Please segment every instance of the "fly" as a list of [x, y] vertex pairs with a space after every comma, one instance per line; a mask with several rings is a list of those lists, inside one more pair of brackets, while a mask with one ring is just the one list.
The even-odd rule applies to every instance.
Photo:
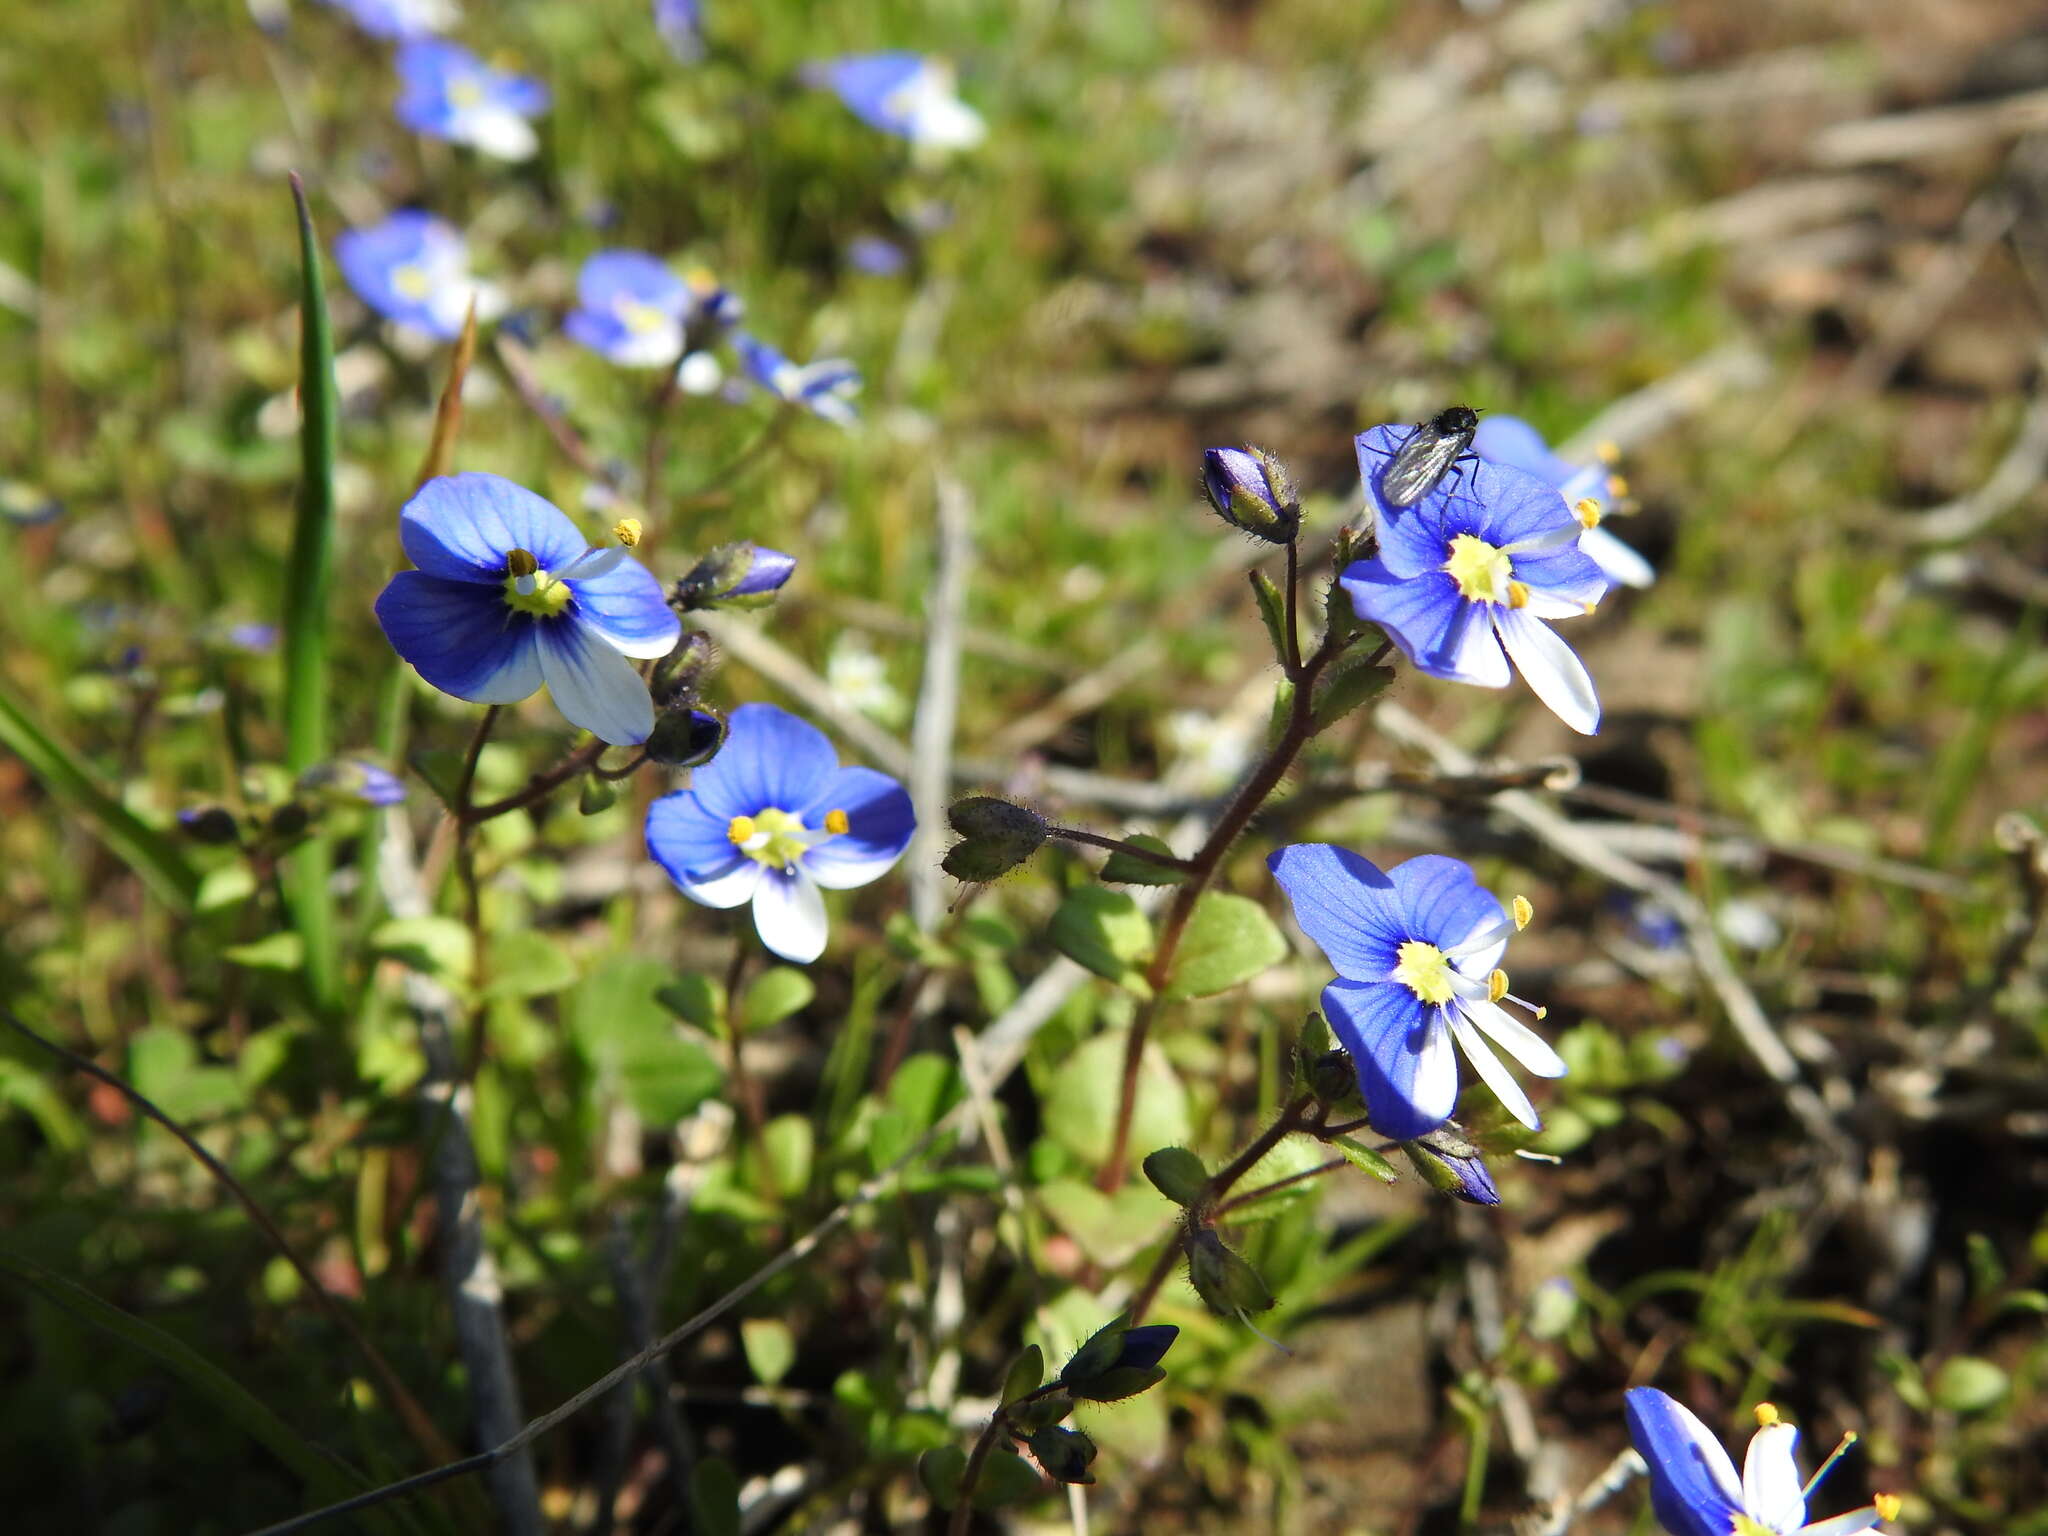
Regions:
[[1449, 407], [1429, 419], [1417, 424], [1395, 453], [1380, 477], [1380, 493], [1386, 505], [1398, 508], [1411, 506], [1429, 494], [1452, 466], [1469, 452], [1478, 426], [1477, 412], [1462, 405]]

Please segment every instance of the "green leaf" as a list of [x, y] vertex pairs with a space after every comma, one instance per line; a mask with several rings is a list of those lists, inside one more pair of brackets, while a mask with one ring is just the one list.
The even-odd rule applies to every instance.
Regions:
[[1155, 1150], [1143, 1159], [1142, 1168], [1147, 1178], [1162, 1195], [1177, 1205], [1185, 1207], [1199, 1202], [1207, 1191], [1209, 1174], [1199, 1157], [1186, 1147], [1170, 1146]]
[[1241, 896], [1212, 892], [1201, 897], [1189, 919], [1164, 996], [1175, 999], [1199, 998], [1221, 993], [1286, 958], [1287, 942], [1260, 904]]
[[4, 687], [0, 687], [0, 744], [13, 752], [61, 805], [81, 822], [139, 876], [156, 898], [180, 912], [190, 910], [199, 887], [199, 878], [171, 837], [149, 826], [100, 786], [83, 762], [67, 747], [43, 730]]
[[1944, 1362], [1936, 1374], [1932, 1387], [1934, 1399], [1944, 1410], [1965, 1415], [1982, 1413], [1998, 1405], [2009, 1391], [2009, 1378], [2003, 1369], [1989, 1360], [1971, 1356], [1955, 1356]]
[[1350, 1136], [1337, 1136], [1331, 1144], [1354, 1166], [1387, 1184], [1397, 1183], [1400, 1173], [1386, 1157]]
[[1007, 1372], [1000, 1400], [1005, 1405], [1013, 1403], [1037, 1390], [1044, 1380], [1044, 1360], [1042, 1351], [1038, 1345], [1030, 1344], [1018, 1355]]
[[208, 1120], [240, 1107], [245, 1101], [244, 1089], [232, 1068], [200, 1065], [197, 1046], [188, 1035], [167, 1026], [153, 1026], [137, 1032], [129, 1042], [128, 1076], [135, 1089], [178, 1121]]
[[658, 990], [657, 997], [676, 1017], [705, 1031], [716, 1033], [721, 1029], [724, 1009], [723, 988], [716, 982], [701, 973], [684, 973], [671, 984]]
[[[333, 342], [319, 255], [319, 243], [302, 185], [294, 174], [291, 184], [297, 219], [302, 270], [299, 403], [301, 408], [301, 480], [281, 613], [284, 686], [282, 705], [286, 766], [295, 776], [329, 757], [328, 667], [330, 591], [334, 563], [335, 477], [338, 411]], [[306, 941], [305, 981], [318, 1009], [328, 1013], [338, 1001], [338, 965], [331, 884], [332, 850], [328, 839], [317, 832], [288, 857], [283, 875], [293, 922]]]
[[1143, 976], [1143, 964], [1150, 956], [1153, 942], [1150, 922], [1128, 894], [1086, 885], [1071, 892], [1056, 911], [1047, 930], [1053, 947], [1091, 972], [1146, 996], [1149, 991]]
[[[1074, 1051], [1056, 1072], [1046, 1099], [1045, 1126], [1047, 1133], [1087, 1165], [1098, 1165], [1107, 1158], [1120, 1101], [1127, 1031], [1113, 1031], [1094, 1036]], [[1141, 1057], [1129, 1141], [1132, 1148], [1179, 1144], [1191, 1139], [1192, 1129], [1186, 1091], [1156, 1042], [1148, 1042]]]
[[966, 1452], [955, 1444], [927, 1451], [919, 1460], [918, 1469], [920, 1482], [938, 1506], [950, 1510], [957, 1505], [967, 1460]]
[[257, 883], [253, 869], [244, 861], [238, 860], [209, 871], [199, 883], [195, 910], [201, 913], [210, 913], [238, 906], [257, 894]]
[[222, 957], [230, 962], [247, 968], [295, 972], [304, 965], [305, 951], [304, 939], [300, 933], [280, 931], [248, 943], [228, 946], [221, 950]]
[[1338, 662], [1321, 680], [1315, 691], [1311, 718], [1314, 729], [1320, 733], [1358, 708], [1376, 698], [1389, 686], [1396, 676], [1394, 669], [1382, 664], [1368, 663], [1364, 654], [1355, 654]]
[[740, 1536], [742, 1524], [739, 1502], [740, 1479], [732, 1464], [720, 1457], [706, 1457], [699, 1461], [691, 1476], [690, 1503], [693, 1516], [692, 1529], [700, 1536]]
[[1048, 1217], [1075, 1241], [1089, 1261], [1112, 1268], [1125, 1262], [1159, 1238], [1175, 1215], [1175, 1207], [1147, 1185], [1128, 1184], [1114, 1195], [1106, 1195], [1084, 1180], [1063, 1177], [1046, 1184], [1036, 1193]]
[[468, 928], [456, 919], [444, 916], [431, 915], [387, 920], [372, 931], [369, 942], [372, 952], [432, 977], [454, 990], [468, 991], [473, 975], [473, 942]]
[[793, 1113], [774, 1117], [762, 1127], [762, 1150], [777, 1193], [786, 1198], [801, 1194], [808, 1188], [815, 1155], [815, 1134], [808, 1116]]
[[1033, 1498], [1046, 1486], [1039, 1475], [1023, 1458], [1012, 1451], [997, 1448], [984, 1460], [979, 1481], [973, 1493], [972, 1502], [976, 1509], [991, 1509]]
[[748, 1318], [740, 1323], [743, 1348], [750, 1367], [762, 1385], [773, 1386], [780, 1382], [796, 1361], [796, 1342], [793, 1332], [785, 1322], [772, 1318]]
[[561, 944], [536, 932], [523, 932], [514, 941], [491, 945], [482, 994], [489, 999], [545, 997], [564, 991], [575, 983], [579, 973], [574, 959]]
[[742, 1014], [745, 1030], [751, 1032], [766, 1029], [797, 1013], [813, 1000], [817, 989], [807, 973], [794, 967], [776, 966], [762, 973], [745, 990]]
[[297, 1434], [275, 1408], [256, 1399], [230, 1375], [180, 1340], [149, 1323], [112, 1306], [75, 1283], [0, 1248], [0, 1269], [73, 1317], [154, 1358], [207, 1403], [211, 1413], [228, 1422], [272, 1454], [285, 1468], [306, 1482], [314, 1503], [336, 1502], [368, 1487], [367, 1479], [321, 1447]]
[[1262, 571], [1254, 570], [1249, 577], [1261, 621], [1267, 632], [1276, 659], [1283, 667], [1287, 664], [1290, 654], [1286, 638], [1286, 621], [1284, 597], [1276, 583]]
[[[1152, 863], [1118, 850], [1111, 854], [1102, 867], [1099, 878], [1111, 883], [1151, 886], [1169, 886], [1183, 883], [1187, 878], [1187, 872]], [[1124, 838], [1127, 843], [1163, 855], [1172, 856], [1172, 850], [1164, 840], [1153, 835], [1140, 833]]]
[[568, 1033], [604, 1089], [619, 1094], [649, 1126], [668, 1127], [686, 1115], [723, 1086], [724, 1072], [703, 1048], [683, 1037], [657, 994], [672, 980], [673, 973], [657, 961], [627, 957], [614, 960], [581, 981], [567, 995]]

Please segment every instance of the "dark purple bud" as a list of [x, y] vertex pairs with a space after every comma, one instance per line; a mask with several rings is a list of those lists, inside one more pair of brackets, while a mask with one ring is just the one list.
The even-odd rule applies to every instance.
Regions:
[[684, 707], [669, 710], [658, 717], [644, 748], [649, 760], [672, 767], [695, 767], [711, 759], [723, 744], [726, 732], [726, 723], [719, 715], [700, 708]]
[[382, 807], [402, 803], [406, 794], [402, 780], [386, 769], [366, 759], [340, 759], [307, 769], [298, 780], [298, 790], [330, 799]]
[[1227, 522], [1259, 538], [1277, 544], [1291, 543], [1298, 534], [1300, 522], [1299, 502], [1287, 472], [1278, 459], [1261, 449], [1248, 447], [1244, 449], [1214, 448], [1204, 451], [1204, 488], [1211, 505]]
[[196, 841], [208, 844], [230, 844], [239, 840], [239, 827], [233, 815], [221, 806], [205, 806], [182, 810], [176, 814], [181, 830]]
[[669, 654], [657, 662], [651, 677], [650, 690], [657, 708], [671, 708], [693, 700], [705, 677], [716, 663], [718, 651], [709, 637], [702, 631], [685, 631]]
[[687, 609], [717, 606], [764, 607], [787, 581], [798, 563], [793, 556], [744, 541], [719, 546], [708, 553], [676, 586], [673, 596], [680, 607]]
[[1416, 1140], [1402, 1143], [1402, 1148], [1417, 1173], [1436, 1190], [1470, 1204], [1497, 1207], [1502, 1200], [1478, 1149], [1448, 1124]]

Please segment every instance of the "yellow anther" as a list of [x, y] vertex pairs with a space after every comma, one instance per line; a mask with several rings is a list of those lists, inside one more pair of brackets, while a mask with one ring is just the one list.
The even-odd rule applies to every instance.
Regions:
[[637, 546], [642, 541], [644, 529], [641, 520], [631, 517], [625, 517], [616, 522], [611, 531], [613, 537], [618, 544], [630, 548]]
[[1534, 911], [1533, 905], [1526, 896], [1518, 894], [1511, 899], [1511, 912], [1518, 931], [1524, 930], [1533, 919]]
[[1547, 1006], [1535, 1006], [1532, 1010], [1534, 1016], [1539, 1022], [1547, 1018], [1548, 1010]]
[[1903, 1503], [1899, 1495], [1881, 1492], [1873, 1497], [1873, 1506], [1883, 1521], [1897, 1521]]
[[1584, 528], [1589, 530], [1598, 526], [1601, 520], [1601, 510], [1599, 504], [1595, 499], [1588, 497], [1576, 502], [1573, 511]]
[[834, 835], [844, 835], [850, 830], [850, 822], [847, 812], [842, 809], [835, 808], [827, 811], [824, 818], [824, 826], [826, 831]]
[[1521, 609], [1526, 607], [1530, 600], [1530, 589], [1520, 581], [1510, 580], [1507, 585], [1507, 604], [1512, 609]]
[[1608, 486], [1610, 494], [1617, 499], [1625, 497], [1629, 494], [1629, 485], [1625, 478], [1617, 474], [1609, 474], [1608, 479]]
[[1754, 1406], [1753, 1412], [1760, 1428], [1768, 1428], [1780, 1422], [1780, 1415], [1774, 1404], [1767, 1402], [1760, 1402]]
[[1621, 453], [1619, 446], [1611, 440], [1606, 440], [1598, 444], [1595, 450], [1596, 457], [1603, 462], [1611, 465], [1619, 460]]
[[1510, 982], [1508, 975], [1503, 969], [1496, 969], [1489, 975], [1488, 986], [1489, 1001], [1497, 1003], [1508, 994]]
[[506, 562], [506, 572], [513, 577], [525, 577], [534, 575], [539, 568], [535, 556], [523, 548], [516, 547], [507, 553]]
[[754, 819], [746, 815], [737, 815], [730, 820], [727, 831], [728, 841], [737, 846], [742, 846], [755, 836], [756, 827]]
[[1581, 606], [1585, 615], [1589, 616], [1595, 613], [1597, 608], [1597, 601], [1582, 601]]

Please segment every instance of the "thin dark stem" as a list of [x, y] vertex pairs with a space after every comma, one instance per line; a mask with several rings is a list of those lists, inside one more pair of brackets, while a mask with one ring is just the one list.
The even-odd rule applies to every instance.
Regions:
[[995, 1448], [1004, 1422], [1004, 1411], [999, 1408], [976, 1441], [962, 1474], [955, 1506], [948, 1524], [948, 1536], [969, 1536], [973, 1512], [973, 1495], [989, 1456]]
[[543, 799], [563, 784], [589, 769], [601, 756], [608, 744], [596, 739], [573, 752], [555, 767], [533, 776], [521, 790], [495, 801], [461, 810], [457, 813], [464, 824], [474, 824], [529, 807]]
[[1284, 596], [1284, 631], [1285, 652], [1282, 663], [1290, 679], [1299, 679], [1302, 669], [1298, 617], [1299, 552], [1296, 542], [1290, 540], [1285, 547], [1286, 561]]
[[1193, 871], [1193, 862], [1171, 854], [1164, 854], [1121, 840], [1080, 829], [1061, 826], [1049, 826], [1047, 836], [1100, 848], [1125, 855], [1152, 865], [1184, 872]]
[[1340, 1157], [1244, 1192], [1216, 1206], [1210, 1214], [1219, 1219], [1232, 1211], [1253, 1203], [1288, 1187], [1309, 1181], [1350, 1165], [1347, 1159]]
[[[642, 500], [651, 516], [657, 512], [658, 492], [670, 409], [679, 390], [679, 371], [684, 353], [679, 355], [667, 369], [650, 402], [641, 487]], [[643, 547], [654, 543], [662, 529], [659, 521], [650, 523], [642, 537]]]
[[470, 1038], [464, 1079], [472, 1082], [483, 1061], [485, 1035], [482, 981], [488, 967], [473, 835], [476, 823], [468, 818], [479, 760], [500, 712], [500, 705], [489, 706], [479, 721], [468, 748], [456, 792], [455, 864], [464, 904], [464, 920], [471, 939], [470, 995], [475, 1000], [468, 1009]]
[[607, 782], [618, 782], [630, 776], [649, 760], [644, 748], [630, 758], [626, 763], [615, 769], [607, 769], [599, 762], [593, 763], [591, 771], [595, 777]]
[[743, 933], [736, 935], [734, 951], [725, 976], [725, 1020], [729, 1043], [729, 1067], [735, 1095], [739, 1102], [756, 1165], [765, 1190], [771, 1199], [778, 1196], [773, 1165], [767, 1155], [765, 1136], [765, 1105], [761, 1087], [749, 1074], [743, 1048], [744, 1022], [739, 989], [751, 951], [747, 937]]

